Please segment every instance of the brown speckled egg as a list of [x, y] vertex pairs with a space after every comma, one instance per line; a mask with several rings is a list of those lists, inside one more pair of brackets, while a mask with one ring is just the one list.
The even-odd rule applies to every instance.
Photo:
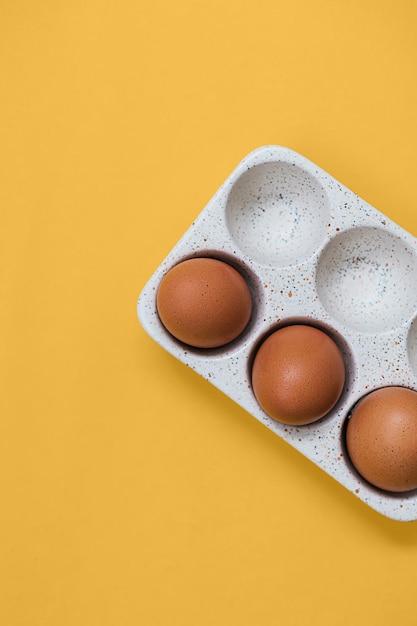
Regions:
[[355, 468], [368, 482], [381, 489], [393, 492], [404, 492], [417, 488], [417, 393], [407, 388], [394, 386], [379, 389], [364, 397], [355, 407], [347, 424], [346, 433], [346, 443], [349, 456]]
[[254, 393], [259, 403], [268, 415], [280, 422], [293, 425], [303, 425], [311, 423], [325, 416], [334, 406], [338, 400], [344, 387], [345, 375], [345, 366], [343, 357], [337, 345], [325, 332], [308, 325], [291, 325], [277, 330], [264, 341], [257, 352], [252, 366], [252, 383]]
[[248, 284], [241, 274], [228, 263], [212, 258], [194, 258], [186, 260], [171, 268], [161, 281], [157, 294], [157, 310], [162, 323], [174, 337], [190, 346], [207, 349], [222, 346], [237, 338], [247, 325], [252, 312], [252, 299]]

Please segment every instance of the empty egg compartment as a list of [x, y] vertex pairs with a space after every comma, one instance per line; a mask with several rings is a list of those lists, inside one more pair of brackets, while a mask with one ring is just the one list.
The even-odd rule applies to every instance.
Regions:
[[[416, 246], [414, 238], [304, 157], [286, 148], [268, 146], [252, 152], [235, 169], [147, 283], [138, 300], [138, 316], [145, 330], [164, 348], [208, 380], [378, 512], [398, 520], [417, 520], [417, 499], [415, 493], [393, 494], [374, 488], [353, 468], [346, 451], [345, 437], [347, 417], [358, 401], [372, 390], [387, 385], [416, 387], [417, 358], [416, 285]], [[343, 357], [346, 373], [343, 388], [334, 406], [316, 422], [301, 425], [282, 423], [271, 417], [260, 405], [253, 388], [252, 367], [259, 345], [279, 328], [303, 324], [323, 331], [336, 343]], [[233, 340], [213, 348], [191, 346], [175, 337], [163, 324], [157, 309], [158, 288], [169, 271], [186, 260], [199, 258], [214, 259], [228, 264], [242, 276], [251, 294], [252, 308], [249, 321]]]
[[352, 227], [332, 239], [320, 256], [317, 269], [317, 290], [322, 303], [331, 316], [346, 326], [358, 331], [366, 333], [386, 332], [399, 327], [410, 318], [417, 307], [417, 291], [416, 287], [417, 259], [415, 251], [396, 235], [375, 225]]
[[226, 210], [226, 219], [230, 234], [237, 247], [249, 258], [261, 265], [282, 268], [293, 265], [298, 265], [312, 257], [326, 239], [331, 210], [328, 196], [317, 178], [294, 162], [280, 161], [275, 160], [253, 165], [234, 182], [227, 199]]

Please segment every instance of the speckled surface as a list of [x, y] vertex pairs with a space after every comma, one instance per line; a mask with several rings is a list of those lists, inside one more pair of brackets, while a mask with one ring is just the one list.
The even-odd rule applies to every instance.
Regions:
[[[388, 385], [401, 385], [417, 389], [417, 240], [303, 156], [283, 147], [267, 146], [254, 151], [239, 164], [146, 284], [138, 300], [138, 316], [144, 328], [154, 340], [229, 396], [255, 417], [341, 483], [357, 497], [382, 514], [395, 520], [408, 521], [417, 519], [417, 492], [395, 495], [380, 491], [365, 483], [350, 465], [344, 447], [344, 425], [351, 409], [360, 398], [374, 389]], [[293, 320], [312, 323], [328, 332], [341, 348], [347, 366], [347, 381], [340, 400], [331, 413], [316, 423], [301, 427], [289, 426], [273, 421], [257, 404], [250, 384], [250, 364], [252, 355], [263, 336], [273, 328]], [[183, 345], [170, 336], [160, 322], [156, 309], [156, 294], [161, 278], [174, 265], [184, 258], [204, 255], [217, 257], [235, 265], [248, 280], [254, 300], [252, 318], [245, 332], [235, 341], [221, 349], [199, 350]]]

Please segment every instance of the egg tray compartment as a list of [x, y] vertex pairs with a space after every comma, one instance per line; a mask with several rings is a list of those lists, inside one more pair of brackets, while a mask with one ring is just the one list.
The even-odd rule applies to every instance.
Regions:
[[[397, 385], [417, 389], [417, 240], [305, 157], [285, 147], [267, 146], [253, 151], [234, 170], [146, 284], [139, 298], [137, 312], [144, 329], [161, 346], [214, 385], [375, 510], [392, 519], [409, 521], [417, 519], [417, 491], [397, 494], [382, 491], [365, 482], [349, 462], [344, 443], [344, 428], [350, 412], [359, 399], [379, 387]], [[255, 351], [264, 337], [280, 326], [300, 322], [313, 325], [324, 330], [336, 341], [344, 356], [347, 374], [344, 389], [336, 406], [324, 418], [310, 425], [292, 426], [279, 423], [268, 416], [256, 401], [251, 385], [251, 365]], [[244, 275], [252, 292], [253, 310], [249, 325], [236, 340], [219, 349], [197, 349], [184, 345], [171, 336], [160, 322], [156, 307], [156, 293], [161, 280], [168, 270], [184, 259], [202, 256], [212, 257], [229, 262]]]

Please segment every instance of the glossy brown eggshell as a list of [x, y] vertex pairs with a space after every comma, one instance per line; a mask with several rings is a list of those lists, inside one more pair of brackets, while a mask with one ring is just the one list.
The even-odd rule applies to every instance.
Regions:
[[381, 489], [393, 492], [404, 492], [417, 488], [417, 392], [406, 388], [393, 386], [379, 389], [364, 397], [357, 405], [348, 421], [346, 431], [346, 443], [348, 454], [355, 468], [368, 482]]
[[252, 370], [252, 384], [255, 395], [259, 403], [268, 415], [280, 422], [293, 425], [306, 425], [323, 417], [334, 407], [342, 392], [345, 380], [345, 366], [343, 357], [338, 347], [331, 337], [319, 329], [308, 325], [292, 325], [277, 330], [262, 343], [254, 359]]
[[161, 322], [174, 337], [184, 343], [194, 347], [207, 349], [225, 345], [239, 336], [248, 324], [252, 309], [252, 299], [249, 287], [244, 277], [231, 265], [217, 259], [204, 257], [188, 259], [171, 268], [161, 281], [157, 294], [157, 309]]

